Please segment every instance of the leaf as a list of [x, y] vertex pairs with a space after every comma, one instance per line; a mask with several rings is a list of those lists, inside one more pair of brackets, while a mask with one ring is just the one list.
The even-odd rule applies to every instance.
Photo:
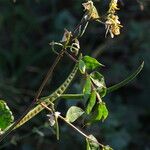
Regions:
[[108, 88], [107, 89], [108, 94], [109, 93], [114, 91], [124, 86], [130, 82], [142, 71], [144, 64], [144, 62], [142, 62], [142, 63], [134, 73], [132, 74], [127, 78], [119, 83]]
[[86, 66], [83, 60], [80, 59], [79, 62], [79, 69], [82, 74], [85, 74]]
[[72, 106], [72, 108], [71, 106], [67, 112], [66, 117], [67, 121], [71, 122], [71, 123], [75, 121], [77, 119], [82, 115], [84, 114], [84, 111], [80, 108], [76, 106]]
[[0, 101], [0, 131], [2, 131], [8, 127], [14, 120], [14, 118], [11, 111], [10, 110], [5, 101], [1, 100]]
[[101, 118], [103, 122], [107, 117], [108, 115], [108, 111], [104, 102], [100, 102], [102, 103], [97, 103], [93, 113], [91, 115], [89, 120], [87, 124], [90, 125], [92, 123], [94, 123], [101, 120]]
[[96, 72], [92, 72], [90, 75], [90, 77], [93, 82], [97, 87], [97, 92], [101, 95], [99, 96], [104, 97], [106, 94], [106, 90], [107, 90], [105, 82], [103, 75], [102, 76], [99, 72], [95, 71]]
[[86, 150], [91, 150], [89, 142], [87, 138], [86, 139]]
[[99, 145], [97, 139], [92, 135], [87, 136], [90, 138], [86, 138], [86, 150], [99, 150]]
[[101, 107], [101, 103], [98, 103], [96, 109], [95, 110], [96, 112], [93, 118], [94, 121], [98, 121], [101, 120], [103, 113]]
[[104, 146], [102, 150], [113, 150], [109, 145], [105, 145], [107, 146]]
[[90, 100], [89, 98], [88, 104], [86, 109], [86, 113], [89, 114], [91, 114], [89, 113], [93, 110], [92, 109], [94, 106], [96, 102], [96, 91], [92, 91], [92, 92], [90, 96]]
[[100, 103], [97, 103], [95, 107], [94, 108], [94, 112], [90, 114], [89, 120], [87, 121], [87, 125], [89, 125], [96, 122], [101, 120], [102, 116], [102, 111]]
[[103, 121], [107, 118], [108, 114], [108, 111], [105, 103], [103, 102], [101, 103], [102, 107], [101, 105], [102, 113], [102, 121]]
[[92, 70], [93, 70], [98, 67], [103, 66], [105, 65], [103, 65], [96, 60], [96, 59], [89, 56], [85, 56], [81, 59], [83, 60], [85, 64], [87, 69]]
[[91, 93], [91, 81], [89, 75], [86, 79], [85, 84], [83, 90], [84, 98], [86, 101], [89, 97]]

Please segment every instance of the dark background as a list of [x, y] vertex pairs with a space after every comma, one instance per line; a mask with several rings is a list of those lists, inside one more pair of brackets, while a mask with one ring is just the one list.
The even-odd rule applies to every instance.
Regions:
[[[88, 54], [98, 59], [101, 63], [105, 64], [105, 68], [100, 70], [104, 75], [106, 80], [107, 86], [113, 85], [126, 77], [137, 68], [143, 60], [146, 62], [143, 70], [139, 76], [131, 83], [117, 91], [106, 96], [105, 99], [109, 109], [109, 118], [103, 123], [99, 123], [91, 127], [86, 128], [86, 133], [92, 133], [103, 143], [108, 144], [116, 150], [150, 150], [150, 100], [149, 96], [150, 78], [150, 52], [149, 48], [150, 36], [150, 15], [148, 7], [150, 3], [149, 0], [120, 0], [119, 7], [121, 8], [119, 12], [120, 19], [124, 27], [121, 31], [121, 35], [112, 39], [109, 37], [105, 38], [105, 29], [103, 25], [95, 22], [90, 24], [86, 33], [81, 40], [81, 45], [83, 54]], [[53, 63], [56, 56], [52, 51], [48, 43], [52, 41], [60, 41], [62, 37], [65, 28], [71, 31], [80, 20], [83, 14], [83, 9], [81, 3], [84, 1], [78, 0], [16, 0], [16, 4], [11, 0], [0, 0], [0, 98], [6, 100], [15, 117], [18, 118], [32, 101], [36, 91], [40, 85], [48, 69]], [[85, 149], [85, 140], [79, 134], [62, 122], [60, 122], [61, 126], [61, 130], [60, 141], [56, 141], [53, 131], [48, 124], [45, 112], [43, 112], [8, 137], [4, 142], [0, 144], [0, 149], [13, 150], [70, 150]], [[42, 94], [45, 95], [50, 93], [59, 86], [66, 77], [71, 69], [73, 65], [69, 58], [64, 57], [55, 70], [51, 83], [46, 86]], [[77, 101], [60, 101], [57, 108], [64, 114], [69, 106], [75, 105]], [[108, 8], [109, 1], [101, 0], [95, 4], [100, 13], [103, 16]], [[81, 91], [81, 81], [77, 77], [69, 90], [74, 93]], [[77, 103], [82, 105], [82, 101]]]

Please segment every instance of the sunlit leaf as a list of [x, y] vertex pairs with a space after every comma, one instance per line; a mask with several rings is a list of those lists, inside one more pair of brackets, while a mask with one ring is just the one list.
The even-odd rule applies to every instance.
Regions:
[[89, 113], [93, 110], [92, 109], [94, 106], [96, 102], [96, 91], [92, 91], [92, 92], [89, 99], [88, 104], [86, 108], [86, 113], [89, 114], [91, 114]]
[[6, 128], [13, 122], [14, 118], [11, 111], [10, 110], [5, 101], [1, 100], [0, 101], [0, 130], [2, 131]]
[[87, 138], [86, 139], [86, 150], [91, 150], [89, 142]]
[[99, 145], [97, 139], [92, 135], [87, 136], [90, 138], [86, 138], [86, 150], [99, 150]]
[[67, 121], [72, 122], [73, 122], [77, 119], [82, 115], [84, 114], [84, 111], [80, 108], [76, 106], [72, 106], [72, 108], [71, 106], [67, 112], [66, 117]]
[[104, 66], [96, 60], [96, 59], [89, 56], [85, 56], [81, 59], [83, 60], [85, 64], [87, 69], [92, 70], [96, 69], [97, 67]]
[[106, 94], [106, 90], [107, 90], [105, 82], [103, 75], [102, 76], [99, 72], [95, 71], [96, 72], [92, 72], [90, 75], [91, 80], [92, 80], [95, 85], [96, 87], [97, 85], [97, 92], [101, 95], [99, 96], [104, 97]]

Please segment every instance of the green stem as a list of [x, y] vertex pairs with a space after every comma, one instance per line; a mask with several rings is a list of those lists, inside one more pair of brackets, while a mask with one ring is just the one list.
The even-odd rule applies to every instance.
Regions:
[[[107, 93], [110, 93], [124, 86], [130, 82], [140, 73], [143, 68], [144, 64], [144, 62], [142, 62], [142, 63], [134, 73], [133, 73], [127, 78], [117, 84], [107, 88]], [[83, 99], [84, 95], [85, 94], [63, 94], [59, 97], [61, 98], [68, 99], [78, 100], [79, 99]]]

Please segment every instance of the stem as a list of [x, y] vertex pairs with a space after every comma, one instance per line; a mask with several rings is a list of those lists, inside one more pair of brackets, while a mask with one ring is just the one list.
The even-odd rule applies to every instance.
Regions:
[[60, 60], [66, 50], [67, 49], [62, 49], [58, 56], [56, 58], [53, 65], [52, 66], [49, 70], [47, 74], [40, 87], [38, 90], [35, 100], [37, 100], [39, 97], [45, 85], [50, 77], [51, 77], [54, 70], [54, 69]]
[[65, 50], [65, 54], [70, 58], [71, 58], [71, 60], [75, 61], [73, 62], [77, 62], [79, 61], [70, 54], [66, 51]]
[[[78, 132], [86, 138], [96, 143], [102, 147], [104, 147], [104, 145], [100, 143], [89, 138], [89, 136], [84, 133], [79, 129], [71, 123], [66, 120], [65, 118], [60, 115], [57, 116], [69, 125], [75, 130]], [[40, 104], [44, 107], [49, 111], [52, 112], [52, 109], [48, 107], [48, 106], [43, 103]]]
[[49, 70], [39, 89], [38, 90], [36, 97], [34, 99], [30, 105], [26, 110], [21, 116], [17, 121], [16, 119], [16, 122], [8, 129], [4, 135], [0, 136], [0, 143], [13, 129], [24, 117], [32, 108], [38, 99], [46, 83], [51, 76], [54, 70], [54, 69], [62, 57], [64, 53], [66, 50], [67, 49], [62, 49], [58, 56], [56, 58], [53, 65], [52, 66]]
[[89, 137], [75, 126], [69, 122], [63, 117], [61, 115], [57, 116], [61, 119], [73, 128], [85, 137], [87, 138]]
[[50, 109], [46, 104], [45, 106], [44, 102], [40, 103], [41, 107], [42, 106], [52, 113], [53, 113], [52, 109]]
[[85, 137], [86, 138], [92, 141], [93, 142], [94, 142], [102, 147], [103, 147], [105, 146], [97, 141], [95, 141], [90, 138], [89, 137], [89, 136], [84, 133], [79, 129], [71, 123], [66, 120], [65, 118], [60, 115], [58, 117], [61, 119], [69, 125], [75, 130]]

